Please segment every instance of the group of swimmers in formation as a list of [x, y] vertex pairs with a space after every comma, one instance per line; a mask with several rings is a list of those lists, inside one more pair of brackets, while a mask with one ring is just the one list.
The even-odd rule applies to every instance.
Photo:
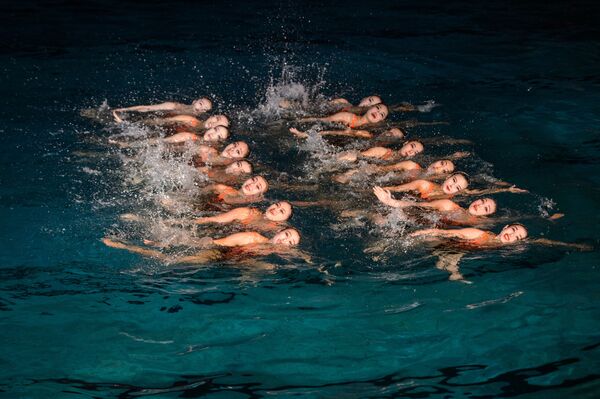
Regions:
[[[347, 140], [370, 140], [373, 144], [366, 149], [340, 152], [335, 155], [341, 164], [350, 168], [332, 176], [333, 184], [349, 184], [357, 177], [391, 175], [403, 180], [402, 185], [372, 186], [372, 195], [380, 201], [379, 207], [401, 208], [409, 215], [434, 214], [434, 228], [421, 229], [406, 235], [416, 240], [423, 240], [459, 250], [438, 252], [437, 268], [448, 271], [452, 280], [464, 279], [458, 268], [460, 259], [469, 251], [505, 247], [528, 238], [528, 229], [520, 223], [510, 223], [496, 233], [479, 227], [492, 225], [494, 221], [490, 216], [497, 212], [498, 204], [490, 195], [501, 192], [520, 193], [528, 192], [499, 180], [482, 189], [470, 189], [471, 179], [467, 174], [456, 170], [456, 163], [470, 153], [458, 152], [424, 166], [412, 160], [426, 150], [427, 140], [412, 140], [404, 142], [397, 150], [378, 144], [406, 138], [405, 127], [382, 126], [390, 112], [412, 112], [432, 109], [435, 104], [414, 105], [406, 103], [390, 106], [385, 105], [379, 96], [373, 95], [362, 99], [356, 106], [341, 97], [327, 102], [325, 116], [296, 118], [297, 124], [317, 124], [321, 128], [303, 131], [293, 126], [288, 131], [300, 140], [314, 135], [338, 137]], [[286, 224], [292, 216], [294, 206], [302, 206], [302, 202], [286, 201], [274, 202], [263, 210], [250, 205], [264, 201], [270, 183], [261, 175], [252, 176], [253, 166], [247, 159], [251, 149], [245, 141], [224, 144], [230, 137], [231, 120], [225, 115], [207, 115], [213, 108], [212, 100], [203, 97], [189, 105], [173, 102], [114, 109], [111, 114], [117, 125], [136, 118], [136, 123], [160, 128], [161, 136], [145, 139], [144, 145], [164, 145], [166, 151], [174, 151], [183, 146], [193, 146], [195, 166], [211, 181], [202, 188], [203, 202], [214, 206], [219, 212], [189, 221], [193, 225], [236, 226], [240, 231], [218, 238], [205, 237], [185, 244], [197, 248], [192, 255], [180, 256], [173, 260], [160, 250], [162, 243], [146, 241], [146, 246], [135, 245], [107, 237], [102, 240], [108, 246], [167, 261], [196, 264], [226, 259], [241, 262], [251, 258], [275, 253], [284, 256], [298, 256], [310, 262], [310, 256], [297, 248], [302, 233]], [[361, 217], [376, 223], [385, 223], [384, 216], [374, 210], [345, 209], [339, 217]], [[527, 240], [534, 243], [586, 249], [586, 246], [542, 239]], [[303, 108], [301, 103], [283, 99], [278, 106], [291, 112]], [[112, 144], [122, 147], [134, 147], [136, 143], [112, 140]], [[478, 197], [468, 204], [462, 201], [464, 197]], [[397, 200], [394, 193], [406, 193], [406, 197]], [[124, 219], [135, 219], [136, 215], [123, 215]], [[562, 214], [554, 214], [551, 219], [561, 218]]]

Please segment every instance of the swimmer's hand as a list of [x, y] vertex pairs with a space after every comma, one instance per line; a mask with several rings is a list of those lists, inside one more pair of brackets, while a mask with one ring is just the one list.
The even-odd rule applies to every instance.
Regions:
[[527, 193], [530, 191], [523, 189], [521, 189], [513, 185], [514, 186], [509, 187], [507, 191], [513, 193]]
[[556, 220], [561, 218], [565, 216], [565, 214], [561, 213], [556, 213], [548, 217], [549, 220]]
[[374, 188], [373, 186], [373, 192], [379, 200], [380, 201], [385, 204], [390, 206], [394, 206], [395, 201], [392, 195], [391, 191], [385, 189], [379, 186], [375, 186]]
[[300, 138], [308, 138], [309, 136], [307, 133], [299, 131], [298, 129], [294, 128], [290, 128], [289, 131], [297, 137]]
[[119, 110], [118, 108], [117, 110], [113, 110], [112, 113], [114, 120], [118, 123], [122, 123], [123, 121], [119, 116], [117, 113]]
[[103, 237], [102, 241], [105, 245], [113, 248], [126, 249], [127, 247], [125, 244], [117, 241], [115, 241], [107, 237]]

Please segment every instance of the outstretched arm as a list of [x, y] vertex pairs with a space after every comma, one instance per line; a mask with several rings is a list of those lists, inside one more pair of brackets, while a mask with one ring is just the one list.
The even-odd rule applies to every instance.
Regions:
[[395, 186], [391, 186], [383, 187], [383, 188], [392, 192], [398, 192], [419, 191], [424, 181], [422, 180], [416, 180], [405, 184]]
[[173, 102], [163, 102], [163, 103], [152, 105], [141, 105], [115, 109], [115, 111], [120, 112], [134, 111], [135, 112], [144, 112], [167, 111], [171, 111], [176, 110], [178, 104]]
[[466, 189], [462, 191], [462, 194], [475, 195], [485, 195], [499, 193], [503, 192], [518, 193], [528, 193], [528, 190], [521, 189], [514, 186], [509, 187], [501, 187], [485, 189]]
[[103, 243], [108, 246], [113, 248], [122, 249], [145, 256], [154, 258], [162, 260], [166, 260], [166, 255], [156, 250], [145, 248], [139, 246], [127, 244], [116, 241], [106, 237], [102, 239]]
[[[322, 136], [342, 136], [358, 138], [364, 138], [369, 139], [373, 137], [371, 133], [365, 130], [360, 130], [347, 129], [343, 130], [324, 130], [317, 133]], [[295, 128], [289, 128], [290, 132], [300, 138], [308, 138], [308, 134], [299, 130]]]
[[244, 207], [242, 208], [236, 208], [224, 213], [208, 217], [202, 217], [195, 220], [195, 224], [219, 223], [223, 224], [232, 222], [237, 220], [241, 220], [247, 216], [249, 212], [249, 208]]
[[419, 230], [409, 234], [409, 237], [413, 237], [426, 236], [433, 237], [456, 238], [470, 240], [475, 239], [481, 235], [484, 231], [477, 229], [473, 228], [457, 229], [450, 230], [442, 229], [435, 229], [427, 229]]
[[219, 239], [213, 240], [213, 244], [221, 246], [230, 247], [242, 246], [254, 244], [261, 244], [266, 243], [270, 240], [258, 233], [254, 232], [242, 232], [240, 233], [235, 233], [223, 238]]
[[172, 144], [178, 144], [190, 141], [196, 141], [200, 139], [201, 138], [197, 135], [193, 133], [189, 132], [180, 132], [161, 140], [165, 143]]

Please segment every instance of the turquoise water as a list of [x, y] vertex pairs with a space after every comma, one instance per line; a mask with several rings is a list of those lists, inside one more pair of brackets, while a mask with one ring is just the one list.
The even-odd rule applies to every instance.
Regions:
[[[1, 16], [3, 44], [0, 48], [0, 132], [4, 139], [0, 169], [0, 308], [1, 312], [0, 393], [7, 397], [201, 397], [243, 398], [266, 397], [504, 397], [551, 398], [598, 397], [600, 324], [598, 252], [571, 252], [555, 248], [520, 247], [516, 250], [469, 255], [462, 263], [462, 272], [472, 284], [449, 282], [425, 250], [397, 246], [379, 263], [362, 253], [364, 245], [379, 233], [367, 227], [345, 225], [329, 208], [299, 208], [290, 222], [306, 236], [300, 248], [315, 255], [315, 266], [274, 259], [276, 270], [256, 270], [214, 264], [200, 268], [176, 268], [103, 246], [99, 238], [117, 232], [138, 239], [144, 234], [118, 220], [119, 213], [145, 210], [148, 193], [125, 185], [123, 160], [102, 141], [114, 132], [79, 116], [80, 109], [171, 99], [190, 100], [200, 93], [215, 97], [221, 111], [235, 115], [233, 133], [252, 143], [252, 157], [272, 178], [283, 172], [298, 177], [307, 175], [308, 150], [272, 124], [274, 116], [267, 111], [273, 90], [290, 90], [290, 80], [319, 95], [358, 98], [375, 92], [392, 102], [434, 100], [443, 105], [412, 119], [446, 121], [450, 124], [409, 129], [412, 137], [448, 136], [473, 140], [473, 146], [434, 149], [436, 155], [466, 148], [477, 156], [460, 167], [473, 175], [478, 169], [531, 191], [531, 195], [496, 195], [504, 207], [517, 214], [537, 216], [548, 210], [567, 214], [554, 223], [535, 218], [526, 222], [533, 236], [598, 245], [600, 153], [600, 51], [596, 4], [496, 3], [472, 9], [467, 3], [347, 4], [342, 8], [309, 2], [299, 7], [290, 2], [263, 4], [249, 13], [241, 3], [184, 5], [176, 2], [142, 7], [135, 3], [77, 5], [66, 1], [7, 6]], [[281, 189], [272, 191], [272, 198], [302, 197]], [[339, 194], [339, 187], [322, 184], [321, 195]]]

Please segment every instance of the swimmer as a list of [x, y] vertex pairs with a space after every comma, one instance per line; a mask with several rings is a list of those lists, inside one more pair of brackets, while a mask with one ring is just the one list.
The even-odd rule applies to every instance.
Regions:
[[197, 218], [194, 223], [198, 224], [208, 224], [212, 223], [223, 224], [228, 224], [236, 222], [253, 229], [261, 231], [277, 231], [281, 230], [285, 221], [289, 220], [292, 214], [292, 206], [289, 202], [281, 201], [270, 205], [263, 214], [258, 208], [241, 207], [233, 209], [227, 212], [218, 214], [213, 216]]
[[113, 116], [116, 122], [119, 123], [123, 122], [122, 118], [119, 115], [119, 113], [128, 112], [137, 112], [141, 113], [154, 112], [173, 112], [179, 114], [198, 115], [206, 112], [212, 109], [212, 101], [205, 97], [203, 97], [193, 101], [191, 105], [184, 104], [176, 102], [168, 102], [152, 105], [142, 105], [116, 109], [112, 111]]
[[244, 204], [261, 201], [263, 200], [263, 195], [268, 189], [268, 182], [261, 176], [255, 176], [245, 181], [242, 185], [240, 189], [236, 189], [230, 186], [222, 184], [213, 184], [204, 188], [202, 191], [217, 194], [216, 202], [222, 202], [226, 204]]
[[203, 121], [192, 116], [188, 115], [176, 115], [176, 116], [160, 118], [145, 119], [141, 123], [154, 126], [178, 126], [193, 130], [201, 130], [208, 129], [219, 126], [229, 127], [229, 119], [224, 115], [215, 115], [210, 117]]
[[127, 148], [144, 144], [148, 145], [169, 144], [181, 144], [189, 142], [209, 143], [213, 143], [226, 140], [229, 136], [229, 130], [223, 126], [218, 126], [209, 129], [201, 136], [191, 132], [180, 132], [168, 137], [162, 138], [153, 138], [141, 141], [142, 142], [126, 142], [109, 139], [109, 144], [116, 144], [122, 148]]
[[195, 160], [196, 163], [215, 165], [228, 165], [236, 161], [247, 157], [250, 151], [248, 145], [242, 141], [238, 141], [228, 145], [219, 153], [215, 148], [205, 145], [199, 145], [197, 156]]
[[310, 257], [306, 254], [293, 248], [298, 245], [301, 239], [300, 233], [291, 227], [277, 233], [270, 239], [257, 232], [250, 231], [237, 233], [218, 239], [207, 237], [198, 240], [197, 246], [204, 248], [211, 247], [229, 249], [233, 251], [222, 251], [211, 249], [205, 249], [193, 255], [172, 258], [168, 255], [157, 250], [120, 242], [107, 237], [102, 239], [103, 243], [109, 247], [121, 249], [174, 264], [201, 264], [223, 260], [241, 259], [245, 257], [266, 256], [272, 254], [286, 254], [300, 256], [310, 263]]
[[418, 163], [409, 160], [403, 161], [389, 165], [378, 165], [368, 164], [360, 168], [351, 169], [341, 174], [334, 175], [332, 179], [337, 182], [344, 184], [347, 184], [352, 178], [354, 176], [361, 172], [367, 175], [382, 174], [393, 172], [408, 172], [415, 178], [421, 177], [434, 178], [441, 177], [453, 172], [455, 168], [454, 162], [446, 159], [433, 162], [424, 170]]
[[388, 186], [383, 188], [392, 192], [416, 192], [423, 199], [439, 199], [450, 198], [459, 193], [463, 195], [485, 195], [503, 192], [520, 193], [527, 193], [528, 191], [513, 186], [509, 187], [485, 189], [479, 190], [467, 190], [469, 183], [467, 175], [461, 172], [457, 172], [446, 178], [442, 184], [437, 184], [428, 180], [420, 179], [404, 184], [396, 186]]
[[350, 112], [339, 112], [327, 117], [318, 118], [320, 117], [303, 118], [298, 121], [301, 122], [315, 122], [319, 121], [337, 123], [345, 125], [351, 129], [364, 126], [366, 125], [379, 123], [386, 119], [388, 115], [388, 108], [383, 103], [370, 108], [361, 116], [359, 116]]
[[411, 158], [421, 153], [424, 149], [423, 144], [418, 141], [407, 141], [395, 154], [392, 149], [384, 147], [372, 147], [363, 151], [349, 151], [338, 154], [337, 158], [341, 161], [352, 162], [356, 162], [359, 157], [366, 158], [384, 160], [388, 160], [400, 158]]
[[[452, 229], [426, 229], [417, 231], [409, 234], [409, 237], [417, 237], [425, 239], [449, 239], [454, 244], [460, 246], [463, 250], [468, 249], [494, 249], [517, 243], [524, 240], [528, 237], [528, 231], [523, 225], [516, 223], [505, 226], [499, 234], [494, 234], [493, 232], [474, 228]], [[462, 252], [446, 254], [447, 253], [433, 253], [439, 257], [436, 265], [439, 269], [448, 271], [450, 274], [450, 280], [463, 280], [463, 277], [459, 270], [459, 262], [466, 253]], [[592, 246], [581, 244], [569, 243], [545, 239], [527, 240], [530, 243], [547, 246], [557, 246], [577, 249], [583, 251], [592, 250]]]
[[444, 199], [422, 202], [399, 200], [394, 199], [391, 192], [380, 187], [376, 186], [372, 190], [380, 202], [391, 207], [398, 208], [403, 208], [414, 207], [431, 209], [441, 214], [443, 223], [458, 225], [475, 225], [485, 223], [485, 217], [495, 213], [497, 209], [497, 202], [490, 198], [484, 198], [478, 199], [472, 202], [467, 209], [463, 208], [455, 202], [448, 199]]

